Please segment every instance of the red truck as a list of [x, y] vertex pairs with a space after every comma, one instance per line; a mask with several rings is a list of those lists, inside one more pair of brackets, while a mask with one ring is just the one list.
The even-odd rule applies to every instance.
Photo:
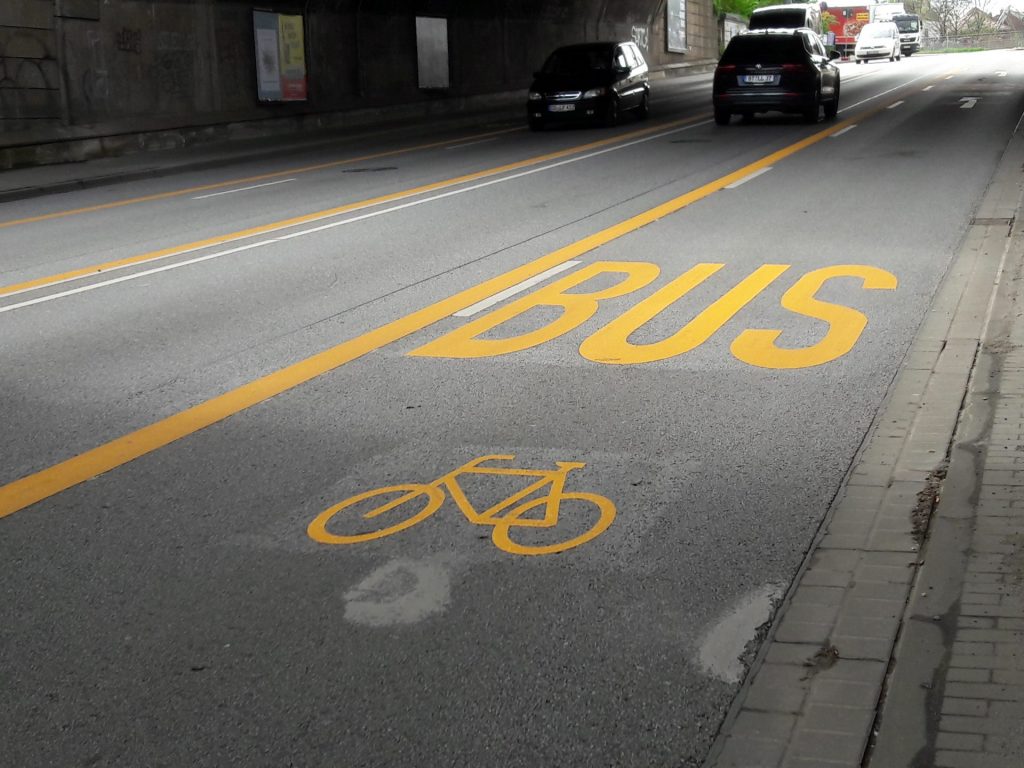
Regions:
[[829, 14], [835, 19], [828, 27], [828, 32], [833, 33], [835, 49], [845, 58], [852, 55], [856, 39], [862, 27], [870, 21], [872, 3], [866, 3], [861, 0], [828, 0], [822, 4], [822, 15]]

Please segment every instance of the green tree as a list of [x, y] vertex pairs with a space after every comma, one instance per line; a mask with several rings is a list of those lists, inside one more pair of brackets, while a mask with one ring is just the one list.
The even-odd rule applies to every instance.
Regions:
[[832, 25], [836, 24], [838, 20], [836, 16], [827, 11], [823, 11], [821, 14], [821, 27], [820, 31], [823, 36], [828, 33]]
[[713, 0], [714, 7], [716, 14], [727, 13], [739, 15], [745, 18], [749, 18], [753, 10], [759, 7], [776, 4], [779, 0]]

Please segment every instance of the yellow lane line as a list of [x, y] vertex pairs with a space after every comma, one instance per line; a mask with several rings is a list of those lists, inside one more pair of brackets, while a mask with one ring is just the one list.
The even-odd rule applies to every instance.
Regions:
[[0, 519], [99, 475], [123, 465], [275, 396], [445, 319], [462, 310], [562, 263], [580, 256], [684, 208], [765, 167], [771, 166], [851, 125], [853, 120], [844, 120], [705, 185], [543, 256], [535, 260], [324, 351], [52, 466], [0, 487]]
[[137, 197], [101, 204], [45, 214], [19, 219], [0, 222], [0, 229], [21, 225], [122, 207], [130, 205], [172, 198], [200, 192], [290, 175], [312, 172], [362, 162], [445, 146], [454, 142], [484, 138], [520, 130], [520, 128], [509, 128], [449, 140], [418, 145], [334, 161], [214, 183]]
[[251, 237], [337, 216], [354, 211], [466, 183], [554, 160], [600, 147], [706, 119], [705, 114], [611, 137], [484, 170], [344, 205], [190, 243], [149, 252], [126, 258], [85, 267], [59, 274], [42, 277], [20, 283], [0, 287], [0, 296], [5, 296], [131, 266], [145, 263]]

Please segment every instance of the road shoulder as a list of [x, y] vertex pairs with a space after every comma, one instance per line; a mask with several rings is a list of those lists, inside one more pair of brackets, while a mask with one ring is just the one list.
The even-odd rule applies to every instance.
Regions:
[[[883, 719], [903, 741], [901, 750], [916, 753], [933, 741], [919, 682], [940, 664], [951, 635], [942, 631], [948, 621], [923, 622], [914, 617], [946, 614], [907, 604], [923, 587], [944, 583], [944, 589], [927, 589], [948, 602], [962, 578], [963, 564], [956, 554], [965, 544], [973, 508], [964, 503], [941, 506], [933, 539], [925, 543], [929, 520], [947, 486], [964, 487], [959, 479], [974, 468], [960, 465], [959, 442], [949, 465], [950, 449], [958, 423], [967, 448], [985, 417], [977, 408], [960, 417], [970, 382], [987, 382], [993, 362], [981, 351], [983, 342], [997, 328], [992, 313], [1005, 307], [1007, 298], [997, 296], [1008, 261], [1020, 253], [1020, 240], [1009, 235], [1021, 204], [1020, 169], [1024, 163], [1024, 137], [1018, 132], [1011, 139], [981, 205], [875, 421], [827, 515], [735, 701], [705, 765], [711, 767], [862, 766], [878, 722], [880, 702], [888, 700]], [[910, 765], [881, 758], [888, 742], [878, 739], [878, 765]]]

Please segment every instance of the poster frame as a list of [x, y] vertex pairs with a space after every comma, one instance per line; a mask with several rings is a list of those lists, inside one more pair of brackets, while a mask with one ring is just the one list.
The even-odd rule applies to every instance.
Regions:
[[666, 48], [669, 53], [688, 53], [686, 0], [666, 0]]
[[308, 70], [306, 60], [306, 50], [305, 17], [301, 14], [289, 14], [263, 10], [253, 9], [253, 35], [256, 72], [257, 100], [264, 103], [285, 102], [303, 102], [308, 100]]

